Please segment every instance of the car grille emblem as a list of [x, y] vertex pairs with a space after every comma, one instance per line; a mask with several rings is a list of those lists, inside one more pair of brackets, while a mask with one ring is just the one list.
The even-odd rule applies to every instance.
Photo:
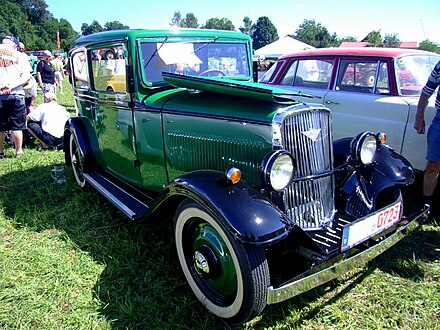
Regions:
[[316, 142], [319, 135], [321, 131], [321, 129], [312, 129], [310, 130], [301, 132], [301, 133], [310, 139], [314, 142]]

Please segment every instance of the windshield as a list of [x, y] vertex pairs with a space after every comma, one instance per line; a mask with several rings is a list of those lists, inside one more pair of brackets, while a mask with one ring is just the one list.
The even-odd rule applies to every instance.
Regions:
[[192, 42], [168, 42], [166, 39], [162, 42], [141, 42], [141, 64], [144, 71], [144, 79], [150, 83], [163, 82], [162, 72], [166, 72], [185, 75], [225, 77], [232, 78], [250, 79], [250, 65], [248, 59], [248, 51], [246, 43], [228, 43], [220, 42], [215, 39], [210, 41]]
[[440, 60], [440, 56], [422, 55], [412, 55], [408, 56], [404, 56], [397, 59], [395, 65], [396, 65], [397, 83], [400, 95], [420, 95], [422, 89], [426, 83], [431, 72], [435, 65]]

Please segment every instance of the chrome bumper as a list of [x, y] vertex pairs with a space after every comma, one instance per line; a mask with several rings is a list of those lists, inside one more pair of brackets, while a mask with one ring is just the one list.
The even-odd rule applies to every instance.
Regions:
[[412, 231], [421, 225], [426, 218], [428, 209], [426, 207], [410, 221], [406, 219], [402, 219], [395, 233], [373, 246], [358, 253], [345, 258], [349, 252], [341, 254], [319, 266], [315, 267], [293, 279], [289, 282], [277, 288], [270, 286], [267, 290], [267, 304], [274, 304], [288, 299], [303, 293], [342, 275], [355, 268], [364, 266], [368, 262], [384, 252], [410, 233]]

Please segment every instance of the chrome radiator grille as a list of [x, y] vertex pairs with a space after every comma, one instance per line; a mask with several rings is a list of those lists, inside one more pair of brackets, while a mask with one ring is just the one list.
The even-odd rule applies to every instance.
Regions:
[[291, 152], [296, 161], [296, 173], [295, 180], [286, 190], [285, 201], [286, 210], [291, 220], [304, 229], [313, 229], [325, 226], [331, 222], [334, 214], [334, 197], [335, 191], [333, 175], [318, 177], [322, 173], [332, 169], [332, 141], [330, 112], [324, 109], [306, 109], [295, 111], [284, 117], [281, 126], [281, 143], [284, 148]]

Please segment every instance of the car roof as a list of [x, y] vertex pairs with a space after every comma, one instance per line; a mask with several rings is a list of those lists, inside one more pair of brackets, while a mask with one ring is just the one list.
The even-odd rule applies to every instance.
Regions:
[[414, 49], [394, 48], [370, 47], [340, 47], [338, 48], [320, 48], [302, 51], [283, 55], [278, 59], [283, 59], [293, 57], [299, 57], [306, 56], [304, 57], [315, 56], [343, 56], [347, 55], [352, 56], [374, 56], [391, 57], [395, 58], [404, 55], [411, 55], [424, 54], [434, 56], [438, 56], [440, 55], [432, 52]]
[[78, 45], [85, 45], [91, 43], [103, 42], [128, 38], [149, 38], [182, 37], [193, 37], [216, 38], [228, 38], [241, 39], [250, 41], [250, 37], [247, 35], [239, 32], [222, 30], [200, 29], [163, 29], [159, 30], [137, 29], [125, 29], [123, 30], [116, 30], [100, 32], [78, 38], [75, 42]]

